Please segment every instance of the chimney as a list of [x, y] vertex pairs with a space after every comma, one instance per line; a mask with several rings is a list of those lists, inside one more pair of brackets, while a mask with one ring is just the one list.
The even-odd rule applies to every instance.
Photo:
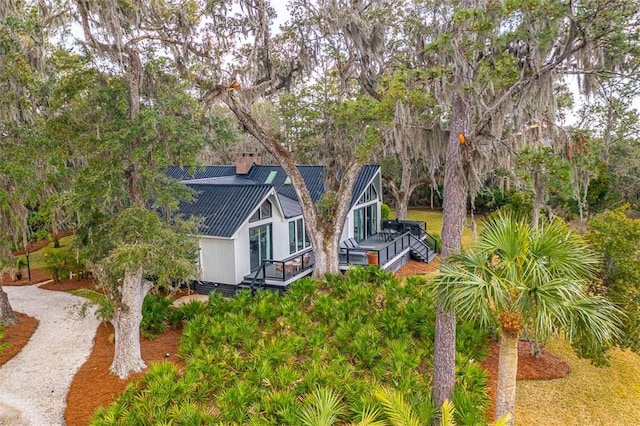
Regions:
[[244, 153], [236, 155], [236, 175], [242, 175], [247, 174], [249, 170], [253, 164], [260, 165], [262, 163], [260, 155], [253, 153]]

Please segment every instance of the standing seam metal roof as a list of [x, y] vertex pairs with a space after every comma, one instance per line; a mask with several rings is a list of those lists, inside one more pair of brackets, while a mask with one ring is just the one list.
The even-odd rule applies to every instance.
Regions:
[[179, 210], [186, 217], [196, 216], [203, 219], [200, 232], [204, 235], [224, 237], [230, 238], [246, 220], [259, 204], [274, 188], [268, 185], [224, 185], [186, 184], [197, 192], [192, 202], [184, 202], [180, 204]]
[[[298, 216], [302, 214], [297, 195], [292, 185], [286, 182], [288, 177], [280, 165], [258, 165], [254, 164], [246, 175], [235, 175], [235, 166], [208, 166], [199, 172], [190, 174], [192, 180], [184, 180], [187, 169], [178, 167], [171, 167], [167, 174], [180, 179], [197, 192], [192, 203], [182, 202], [179, 210], [185, 217], [194, 216], [202, 217], [204, 221], [201, 232], [205, 235], [225, 237], [231, 237], [272, 189], [275, 189], [286, 218]], [[316, 165], [298, 165], [299, 169], [311, 194], [312, 199], [315, 203], [324, 192], [324, 167]], [[379, 165], [365, 165], [356, 180], [351, 201], [352, 208], [380, 169]], [[264, 183], [273, 171], [275, 173], [270, 184]]]

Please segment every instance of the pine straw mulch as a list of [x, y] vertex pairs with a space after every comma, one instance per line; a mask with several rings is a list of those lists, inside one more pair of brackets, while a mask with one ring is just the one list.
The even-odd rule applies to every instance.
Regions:
[[[128, 380], [121, 380], [109, 372], [114, 350], [113, 337], [113, 327], [109, 324], [103, 324], [98, 327], [93, 350], [89, 358], [74, 377], [68, 397], [65, 418], [68, 425], [86, 425], [92, 414], [98, 407], [110, 404], [126, 387], [128, 383], [141, 377], [142, 373], [133, 375]], [[521, 342], [519, 349], [518, 380], [539, 380], [559, 378], [568, 375], [570, 368], [566, 362], [547, 351], [543, 351], [542, 355], [539, 359], [530, 355], [528, 344]], [[181, 366], [181, 362], [176, 356], [181, 330], [172, 329], [150, 341], [142, 336], [141, 341], [142, 356], [146, 363], [169, 361]], [[18, 313], [20, 321], [17, 325], [5, 327], [5, 340], [12, 348], [0, 355], [0, 366], [22, 349], [37, 327], [37, 320]], [[498, 348], [496, 342], [491, 342], [488, 356], [483, 365], [489, 376], [489, 392], [493, 401], [497, 384]], [[396, 276], [423, 275], [437, 270], [437, 261], [430, 264], [411, 261], [396, 273]], [[95, 282], [86, 279], [80, 280], [72, 279], [57, 284], [49, 283], [41, 287], [49, 290], [64, 291], [81, 288], [95, 289]]]

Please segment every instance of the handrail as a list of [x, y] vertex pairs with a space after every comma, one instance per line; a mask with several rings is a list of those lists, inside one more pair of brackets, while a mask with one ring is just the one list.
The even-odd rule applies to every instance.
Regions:
[[[262, 269], [264, 269], [264, 278], [267, 278], [266, 266], [270, 265], [274, 265], [277, 275], [270, 275], [269, 278], [278, 279], [284, 282], [286, 280], [288, 272], [293, 276], [292, 270], [295, 266], [298, 271], [303, 271], [309, 269], [313, 264], [313, 248], [309, 248], [281, 260], [267, 259], [262, 262]], [[292, 269], [289, 272], [288, 269]]]
[[[426, 258], [429, 259], [429, 251], [433, 249], [427, 244], [420, 239], [411, 234], [410, 235], [410, 239], [414, 239], [417, 244], [421, 244], [426, 250]], [[435, 252], [434, 248], [433, 251]]]
[[264, 282], [266, 274], [266, 267], [265, 262], [267, 261], [263, 261], [260, 268], [257, 269], [249, 286], [251, 291], [251, 294], [254, 295], [256, 291], [255, 286], [256, 280], [258, 280], [258, 276], [260, 275], [260, 272], [262, 272], [262, 276], [260, 288], [264, 287]]
[[425, 239], [429, 241], [431, 244], [432, 249], [437, 253], [439, 251], [439, 247], [438, 241], [434, 236], [427, 232], [425, 232]]

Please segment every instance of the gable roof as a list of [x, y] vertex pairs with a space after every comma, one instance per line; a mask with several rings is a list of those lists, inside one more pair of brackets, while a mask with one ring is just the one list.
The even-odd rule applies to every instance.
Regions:
[[[247, 173], [247, 178], [257, 183], [267, 183], [270, 176], [274, 177], [270, 180], [270, 184], [274, 186], [277, 192], [290, 198], [297, 201], [298, 197], [292, 184], [288, 180], [288, 176], [280, 165], [258, 165], [254, 164]], [[317, 165], [298, 165], [297, 167], [301, 174], [310, 192], [312, 200], [316, 202], [324, 192], [324, 167]]]
[[[193, 202], [180, 204], [180, 213], [187, 217], [196, 215], [205, 219], [201, 231], [204, 235], [224, 237], [231, 237], [257, 207], [270, 191], [274, 190], [285, 218], [300, 216], [302, 213], [296, 192], [281, 166], [273, 165], [258, 165], [254, 164], [246, 175], [235, 175], [235, 166], [211, 166], [196, 168], [171, 167], [167, 172], [169, 176], [180, 179], [197, 193]], [[317, 202], [325, 191], [324, 182], [324, 167], [317, 165], [299, 165], [298, 168], [310, 192], [313, 202]], [[364, 165], [355, 183], [350, 207], [354, 206], [380, 169], [379, 165]]]
[[230, 238], [255, 209], [258, 205], [274, 188], [268, 185], [234, 185], [222, 184], [218, 185], [204, 184], [191, 184], [186, 184], [197, 192], [192, 202], [181, 202], [179, 208], [180, 213], [186, 217], [194, 216], [204, 218], [200, 231], [203, 235], [225, 237]]

